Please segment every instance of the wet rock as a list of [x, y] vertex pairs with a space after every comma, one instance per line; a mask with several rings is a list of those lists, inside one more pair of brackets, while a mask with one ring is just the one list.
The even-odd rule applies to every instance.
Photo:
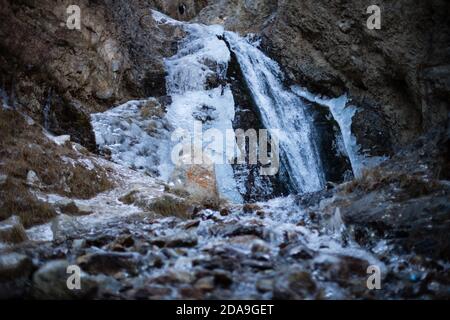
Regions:
[[309, 273], [301, 270], [299, 267], [295, 267], [288, 271], [284, 274], [280, 274], [275, 280], [273, 291], [273, 299], [313, 299], [317, 294], [317, 286]]
[[232, 285], [233, 281], [232, 274], [226, 271], [222, 270], [215, 270], [214, 273], [214, 281], [215, 285], [224, 288], [228, 288]]
[[34, 273], [32, 283], [33, 297], [36, 299], [66, 300], [64, 299], [82, 299], [92, 297], [95, 293], [97, 289], [97, 283], [83, 274], [81, 276], [81, 290], [68, 290], [67, 281], [70, 275], [67, 272], [68, 262], [64, 260], [55, 260], [47, 263]]
[[174, 248], [179, 247], [192, 247], [196, 246], [198, 241], [196, 237], [193, 235], [186, 233], [182, 233], [171, 236], [163, 237], [156, 238], [151, 240], [151, 243], [160, 247]]
[[255, 240], [251, 248], [252, 253], [255, 254], [267, 254], [271, 252], [271, 248], [269, 244], [267, 242], [260, 240]]
[[186, 299], [199, 300], [204, 299], [204, 292], [202, 292], [202, 290], [194, 288], [190, 286], [183, 286], [179, 289], [179, 293], [181, 297], [181, 298]]
[[258, 205], [254, 204], [252, 204], [246, 203], [248, 204], [244, 204], [243, 208], [243, 212], [246, 213], [250, 213], [255, 212], [261, 209]]
[[93, 212], [85, 211], [81, 210], [74, 201], [66, 201], [68, 202], [58, 203], [57, 202], [57, 207], [59, 208], [62, 213], [71, 216], [79, 216], [88, 215], [92, 213]]
[[294, 245], [290, 245], [282, 249], [281, 254], [290, 256], [296, 259], [303, 260], [308, 260], [312, 259], [315, 255], [314, 252], [305, 246], [301, 245], [300, 246]]
[[272, 262], [268, 261], [255, 260], [251, 259], [246, 259], [246, 260], [241, 261], [242, 265], [250, 267], [254, 269], [261, 270], [268, 270], [273, 269], [273, 265]]
[[187, 230], [193, 228], [198, 227], [200, 224], [200, 220], [191, 220], [193, 221], [189, 221], [184, 224], [183, 228]]
[[129, 248], [133, 247], [135, 245], [135, 241], [131, 235], [123, 235], [118, 237], [118, 238], [106, 247], [110, 249], [110, 250], [118, 252], [124, 252]]
[[4, 221], [0, 222], [0, 242], [3, 242], [15, 244], [26, 241], [28, 239], [24, 228], [19, 217], [17, 216], [11, 216], [10, 218]]
[[222, 232], [223, 236], [231, 238], [232, 237], [250, 235], [255, 236], [260, 238], [264, 238], [263, 237], [264, 230], [262, 226], [256, 225], [244, 225], [238, 224], [236, 225], [228, 225]]
[[215, 278], [211, 276], [207, 276], [209, 277], [204, 277], [199, 279], [194, 285], [194, 288], [202, 291], [205, 292], [213, 291], [215, 288]]
[[0, 256], [0, 299], [4, 299], [23, 298], [27, 291], [28, 290], [27, 283], [34, 268], [31, 259], [22, 254], [14, 253], [2, 253]]
[[132, 299], [137, 300], [147, 300], [151, 299], [158, 300], [166, 298], [171, 294], [172, 290], [169, 288], [162, 286], [150, 285], [152, 286], [149, 286], [132, 290], [127, 293], [127, 296]]
[[230, 214], [230, 210], [226, 208], [222, 208], [224, 209], [220, 210], [220, 215], [223, 216], [228, 216]]
[[105, 252], [95, 253], [89, 254], [82, 256], [77, 259], [77, 263], [82, 269], [88, 273], [93, 274], [100, 274], [113, 275], [120, 271], [124, 270], [130, 273], [135, 274], [137, 271], [138, 263], [136, 255], [131, 253]]
[[149, 252], [143, 261], [145, 265], [150, 266], [148, 267], [160, 268], [164, 266], [164, 262], [165, 258], [164, 255], [157, 253], [153, 252]]
[[25, 255], [17, 253], [5, 253], [7, 254], [2, 253], [0, 257], [0, 278], [3, 280], [9, 280], [13, 279], [17, 277], [25, 277], [25, 278], [29, 276], [32, 270], [33, 265], [30, 259]]

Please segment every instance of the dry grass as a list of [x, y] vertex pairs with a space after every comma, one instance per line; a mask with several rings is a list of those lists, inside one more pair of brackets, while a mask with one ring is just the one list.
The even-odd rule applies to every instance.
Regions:
[[8, 178], [6, 182], [0, 187], [0, 220], [8, 219], [10, 216], [15, 215], [19, 216], [25, 228], [28, 228], [34, 225], [45, 223], [56, 216], [56, 211], [49, 205], [39, 200], [31, 193], [23, 182], [14, 178]]
[[152, 99], [143, 103], [143, 105], [141, 108], [141, 116], [144, 118], [149, 118], [156, 117], [160, 118], [164, 117], [165, 111], [163, 107], [157, 100], [152, 100]]
[[190, 202], [185, 199], [166, 195], [155, 200], [146, 208], [156, 213], [165, 217], [173, 216], [178, 217], [184, 219], [190, 219], [193, 209], [193, 208]]
[[139, 191], [134, 190], [119, 199], [122, 202], [129, 205], [135, 205], [143, 209], [157, 214], [161, 216], [168, 217], [173, 216], [184, 219], [190, 219], [193, 213], [205, 209], [209, 209], [219, 211], [227, 206], [227, 202], [216, 195], [212, 195], [198, 192], [191, 194], [184, 189], [179, 187], [175, 188], [166, 187], [167, 194], [155, 199], [150, 200], [144, 196], [146, 194], [140, 194]]
[[216, 191], [208, 192], [206, 188], [205, 189], [199, 188], [190, 191], [186, 189], [181, 186], [177, 186], [173, 187], [167, 187], [166, 192], [173, 194], [179, 197], [185, 198], [191, 205], [200, 209], [209, 209], [219, 211], [228, 205], [227, 201], [224, 199], [222, 199]]
[[108, 174], [106, 170], [96, 165], [94, 170], [90, 170], [82, 165], [75, 162], [75, 166], [62, 160], [64, 158], [76, 160], [81, 156], [73, 150], [70, 142], [62, 146], [58, 146], [44, 136], [42, 129], [39, 125], [28, 125], [23, 116], [14, 111], [8, 110], [0, 110], [0, 173], [8, 175], [8, 181], [0, 187], [0, 219], [5, 219], [14, 214], [19, 215], [26, 227], [45, 222], [55, 216], [55, 210], [39, 200], [30, 192], [26, 183], [27, 173], [31, 170], [36, 173], [40, 181], [39, 189], [45, 192], [58, 194], [64, 196], [83, 199], [88, 199], [101, 192], [111, 189], [114, 185], [108, 178]]

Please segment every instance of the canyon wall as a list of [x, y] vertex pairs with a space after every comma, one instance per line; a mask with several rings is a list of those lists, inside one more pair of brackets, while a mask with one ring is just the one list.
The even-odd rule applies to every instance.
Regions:
[[[335, 97], [346, 93], [359, 110], [354, 119], [353, 130], [364, 150], [370, 155], [390, 155], [416, 137], [432, 128], [446, 123], [448, 116], [448, 104], [450, 91], [450, 6], [447, 1], [438, 0], [417, 2], [412, 0], [390, 1], [376, 1], [344, 0], [335, 1], [319, 0], [217, 0], [201, 11], [197, 19], [207, 23], [222, 23], [228, 29], [245, 34], [250, 32], [262, 35], [262, 46], [268, 55], [278, 61], [286, 73], [286, 84], [300, 84], [313, 92]], [[367, 26], [367, 8], [374, 3], [381, 8], [381, 30], [369, 30]]]

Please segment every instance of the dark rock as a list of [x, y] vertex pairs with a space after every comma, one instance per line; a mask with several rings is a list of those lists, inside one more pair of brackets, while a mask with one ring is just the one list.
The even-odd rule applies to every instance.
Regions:
[[211, 277], [205, 277], [198, 279], [194, 285], [195, 288], [204, 292], [206, 292], [213, 291], [215, 288], [215, 278], [210, 276]]
[[127, 253], [114, 253], [107, 252], [103, 253], [97, 253], [89, 254], [82, 256], [77, 259], [77, 264], [85, 271], [91, 274], [100, 274], [113, 275], [119, 271], [124, 270], [133, 274], [137, 272], [137, 268], [138, 262], [136, 258], [135, 254]]
[[193, 220], [191, 221], [190, 221], [186, 223], [185, 222], [184, 229], [186, 229], [186, 230], [197, 227], [200, 225], [200, 220]]
[[166, 298], [171, 294], [172, 290], [169, 288], [161, 286], [157, 286], [153, 285], [151, 286], [145, 287], [133, 290], [127, 293], [128, 297], [134, 300], [161, 299]]
[[3, 253], [0, 257], [0, 278], [3, 280], [8, 280], [13, 279], [17, 277], [27, 277], [31, 273], [33, 264], [30, 259], [26, 256], [22, 254], [14, 253]]
[[273, 291], [273, 299], [296, 299], [312, 299], [318, 294], [317, 285], [311, 277], [309, 273], [301, 270], [301, 268], [295, 267], [280, 275], [275, 280]]
[[313, 251], [302, 245], [298, 246], [299, 245], [290, 245], [282, 249], [281, 254], [283, 255], [287, 255], [296, 259], [303, 260], [308, 260], [312, 259], [315, 255]]
[[233, 237], [251, 235], [256, 236], [263, 239], [264, 229], [262, 226], [256, 225], [244, 225], [238, 224], [236, 225], [230, 225], [225, 228], [222, 232], [223, 236], [226, 237]]
[[314, 129], [316, 139], [324, 174], [326, 181], [330, 181], [336, 183], [343, 183], [347, 177], [352, 174], [352, 168], [345, 150], [338, 147], [343, 143], [338, 142], [342, 140], [342, 135], [338, 124], [337, 124], [328, 108], [323, 106], [304, 101], [313, 117]]
[[232, 284], [233, 282], [232, 275], [228, 272], [227, 271], [215, 270], [214, 273], [214, 281], [215, 285], [221, 287], [225, 288], [229, 288]]
[[27, 293], [28, 289], [27, 283], [29, 282], [29, 278], [34, 268], [31, 259], [24, 255], [16, 253], [2, 253], [0, 256], [0, 299], [14, 299], [23, 298], [26, 293]]
[[151, 240], [151, 243], [160, 247], [166, 247], [170, 248], [179, 247], [193, 247], [197, 245], [197, 238], [194, 236], [189, 234], [185, 234], [181, 233], [182, 234], [177, 234], [172, 236], [162, 237], [156, 238]]

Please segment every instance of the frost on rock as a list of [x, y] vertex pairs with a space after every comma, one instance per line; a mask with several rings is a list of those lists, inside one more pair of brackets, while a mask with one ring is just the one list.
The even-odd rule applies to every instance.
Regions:
[[355, 115], [357, 110], [355, 106], [351, 105], [348, 105], [348, 99], [346, 95], [333, 99], [316, 96], [309, 92], [305, 89], [298, 86], [293, 86], [292, 89], [295, 94], [307, 100], [329, 108], [332, 115], [338, 124], [341, 132], [346, 153], [350, 161], [355, 177], [361, 177], [364, 168], [368, 168], [373, 167], [386, 160], [386, 157], [367, 157], [361, 153], [360, 147], [357, 143], [356, 138], [352, 133], [351, 129], [353, 116]]
[[117, 163], [156, 176], [160, 175], [164, 165], [161, 161], [160, 155], [167, 149], [167, 142], [169, 135], [169, 128], [167, 122], [157, 117], [148, 117], [144, 111], [147, 100], [140, 101], [131, 101], [108, 111], [92, 115], [92, 125], [95, 133], [97, 144], [101, 151], [109, 150], [112, 160]]

